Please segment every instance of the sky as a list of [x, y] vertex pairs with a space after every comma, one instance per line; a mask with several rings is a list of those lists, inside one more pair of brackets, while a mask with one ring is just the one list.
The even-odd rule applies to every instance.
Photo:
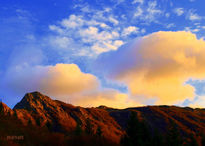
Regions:
[[0, 2], [0, 97], [2, 101], [12, 108], [15, 104], [21, 100], [25, 93], [36, 91], [42, 92], [52, 98], [76, 105], [87, 107], [94, 107], [102, 105], [118, 108], [122, 108], [149, 105], [168, 105], [187, 106], [201, 108], [205, 108], [205, 11], [203, 7], [205, 4], [204, 0], [91, 0], [17, 0], [5, 0]]

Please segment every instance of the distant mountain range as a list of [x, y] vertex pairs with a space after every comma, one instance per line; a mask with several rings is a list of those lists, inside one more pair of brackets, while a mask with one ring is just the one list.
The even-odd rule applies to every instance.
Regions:
[[[132, 108], [122, 109], [117, 109], [101, 106], [94, 108], [85, 108], [65, 103], [57, 100], [53, 100], [47, 96], [37, 92], [32, 92], [25, 95], [19, 103], [17, 103], [13, 109], [11, 109], [3, 103], [1, 103], [0, 112], [0, 145], [37, 145], [41, 144], [48, 145], [86, 145], [86, 143], [90, 145], [96, 145], [93, 143], [98, 143], [98, 145], [120, 145], [121, 139], [126, 135], [128, 135], [127, 130], [131, 114], [135, 113], [138, 119], [145, 122], [152, 137], [156, 136], [156, 131], [162, 135], [169, 133], [170, 126], [174, 124], [176, 128], [179, 132], [182, 139], [188, 139], [188, 144], [190, 140], [190, 135], [194, 136], [198, 145], [203, 145], [201, 142], [205, 133], [205, 109], [201, 109], [197, 108], [195, 109], [187, 107], [165, 106], [149, 106]], [[82, 134], [87, 132], [89, 136], [87, 136]]]

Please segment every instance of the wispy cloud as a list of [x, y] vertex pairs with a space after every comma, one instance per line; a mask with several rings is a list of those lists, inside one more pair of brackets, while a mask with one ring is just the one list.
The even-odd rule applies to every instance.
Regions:
[[180, 16], [184, 14], [184, 9], [182, 8], [175, 8], [174, 11], [175, 14], [177, 14], [177, 16]]
[[199, 21], [203, 18], [202, 17], [198, 15], [195, 11], [195, 10], [192, 9], [188, 11], [186, 18], [192, 21]]
[[[127, 26], [126, 21], [126, 19], [122, 21], [122, 19], [114, 15], [114, 11], [107, 7], [100, 10], [93, 9], [88, 6], [80, 9], [84, 12], [78, 15], [72, 14], [67, 18], [65, 18], [59, 22], [55, 24], [50, 25], [49, 28], [51, 31], [56, 33], [51, 36], [49, 41], [53, 47], [62, 51], [68, 52], [78, 56], [92, 56], [96, 57], [98, 54], [112, 50], [116, 50], [121, 45], [125, 43], [131, 34], [137, 35], [145, 33], [145, 29], [144, 28], [140, 30], [137, 26]], [[157, 10], [150, 10], [156, 6], [156, 3], [149, 3], [149, 12], [150, 18], [158, 12]], [[73, 44], [75, 41], [78, 45]], [[80, 6], [76, 6], [79, 8]], [[89, 17], [84, 17], [87, 16]]]
[[122, 35], [125, 36], [129, 35], [133, 33], [139, 33], [139, 28], [134, 26], [130, 26], [128, 27], [123, 29]]
[[133, 0], [132, 4], [134, 4], [138, 3], [143, 4], [144, 2], [144, 0]]
[[157, 22], [157, 18], [163, 14], [163, 12], [159, 9], [157, 5], [157, 1], [150, 1], [146, 4], [148, 5], [140, 5], [136, 8], [136, 12], [135, 10], [133, 17], [134, 15], [134, 18], [139, 19], [143, 22], [145, 22], [149, 24], [149, 23], [153, 22]]

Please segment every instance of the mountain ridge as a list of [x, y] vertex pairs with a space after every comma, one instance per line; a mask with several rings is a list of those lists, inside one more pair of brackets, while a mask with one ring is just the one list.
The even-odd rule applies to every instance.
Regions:
[[127, 123], [132, 112], [136, 112], [138, 119], [146, 121], [152, 134], [156, 129], [161, 133], [167, 133], [168, 130], [172, 122], [176, 124], [183, 137], [187, 137], [191, 134], [198, 135], [205, 132], [205, 109], [172, 106], [154, 106], [134, 107], [123, 109], [116, 109], [104, 106], [100, 106], [95, 108], [85, 108], [78, 106], [71, 105], [57, 100], [53, 100], [49, 97], [40, 93], [36, 91], [34, 92], [28, 93], [22, 98], [20, 102], [15, 105], [13, 109], [11, 109], [2, 103], [3, 110], [4, 115], [15, 115], [20, 122], [25, 126], [27, 126], [30, 124], [41, 128], [46, 127], [49, 131], [54, 132], [58, 132], [63, 134], [72, 133], [75, 131], [78, 126], [85, 130], [88, 124], [92, 125], [91, 132], [95, 134], [101, 129], [103, 137], [115, 143], [119, 143], [121, 139], [126, 132]]

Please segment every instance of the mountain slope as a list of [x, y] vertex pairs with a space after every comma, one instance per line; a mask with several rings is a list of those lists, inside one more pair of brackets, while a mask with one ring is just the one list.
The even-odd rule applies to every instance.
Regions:
[[139, 119], [141, 119], [145, 120], [152, 130], [152, 131], [157, 130], [163, 133], [167, 133], [168, 129], [172, 122], [174, 122], [177, 126], [181, 133], [186, 136], [192, 133], [197, 134], [201, 133], [205, 133], [205, 110], [203, 109], [197, 109], [187, 108], [189, 107], [184, 108], [173, 106], [146, 106], [148, 107], [131, 108], [120, 110], [118, 110], [110, 111], [110, 115], [118, 122], [123, 129], [125, 128], [127, 123], [125, 119], [128, 119], [129, 117], [130, 112], [132, 111], [136, 112]]
[[13, 110], [11, 109], [5, 104], [1, 102], [0, 103], [0, 114], [3, 115], [13, 115]]
[[41, 127], [49, 125], [49, 127], [52, 131], [66, 133], [73, 132], [76, 128], [78, 123], [84, 130], [88, 120], [92, 125], [92, 129], [93, 133], [96, 133], [99, 126], [105, 138], [109, 139], [115, 142], [119, 142], [120, 138], [123, 134], [123, 131], [116, 121], [112, 118], [106, 110], [95, 108], [87, 108], [77, 107], [55, 100], [53, 100], [46, 96], [38, 92], [32, 92], [34, 93], [29, 93], [25, 95], [21, 101], [14, 107], [14, 111], [17, 113], [17, 117], [26, 125], [31, 122], [34, 125], [41, 126]]
[[[185, 139], [193, 135], [200, 141], [203, 134], [205, 134], [205, 109], [194, 109], [186, 107], [185, 108], [173, 106], [150, 106], [133, 108], [121, 109], [115, 109], [104, 106], [100, 106], [96, 108], [83, 108], [78, 106], [74, 106], [57, 100], [53, 100], [49, 97], [42, 94], [38, 92], [33, 92], [31, 93], [27, 93], [22, 99], [13, 109], [13, 110], [8, 107], [2, 103], [0, 110], [1, 115], [1, 119], [0, 123], [7, 127], [20, 127], [21, 133], [25, 134], [30, 132], [28, 127], [38, 127], [37, 133], [29, 134], [39, 138], [40, 133], [46, 133], [47, 137], [52, 137], [51, 133], [56, 132], [60, 134], [61, 139], [65, 139], [68, 135], [68, 138], [73, 135], [76, 131], [79, 126], [84, 132], [90, 127], [89, 131], [91, 135], [95, 135], [99, 133], [99, 129], [102, 136], [103, 137], [108, 140], [115, 143], [120, 143], [121, 137], [125, 135], [125, 131], [132, 112], [136, 112], [137, 118], [141, 121], [145, 121], [148, 126], [150, 133], [154, 136], [156, 131], [164, 135], [168, 133], [173, 122], [181, 133], [181, 137]], [[17, 123], [12, 125], [13, 122]], [[6, 120], [9, 121], [6, 124]], [[3, 133], [6, 133], [5, 129]]]

